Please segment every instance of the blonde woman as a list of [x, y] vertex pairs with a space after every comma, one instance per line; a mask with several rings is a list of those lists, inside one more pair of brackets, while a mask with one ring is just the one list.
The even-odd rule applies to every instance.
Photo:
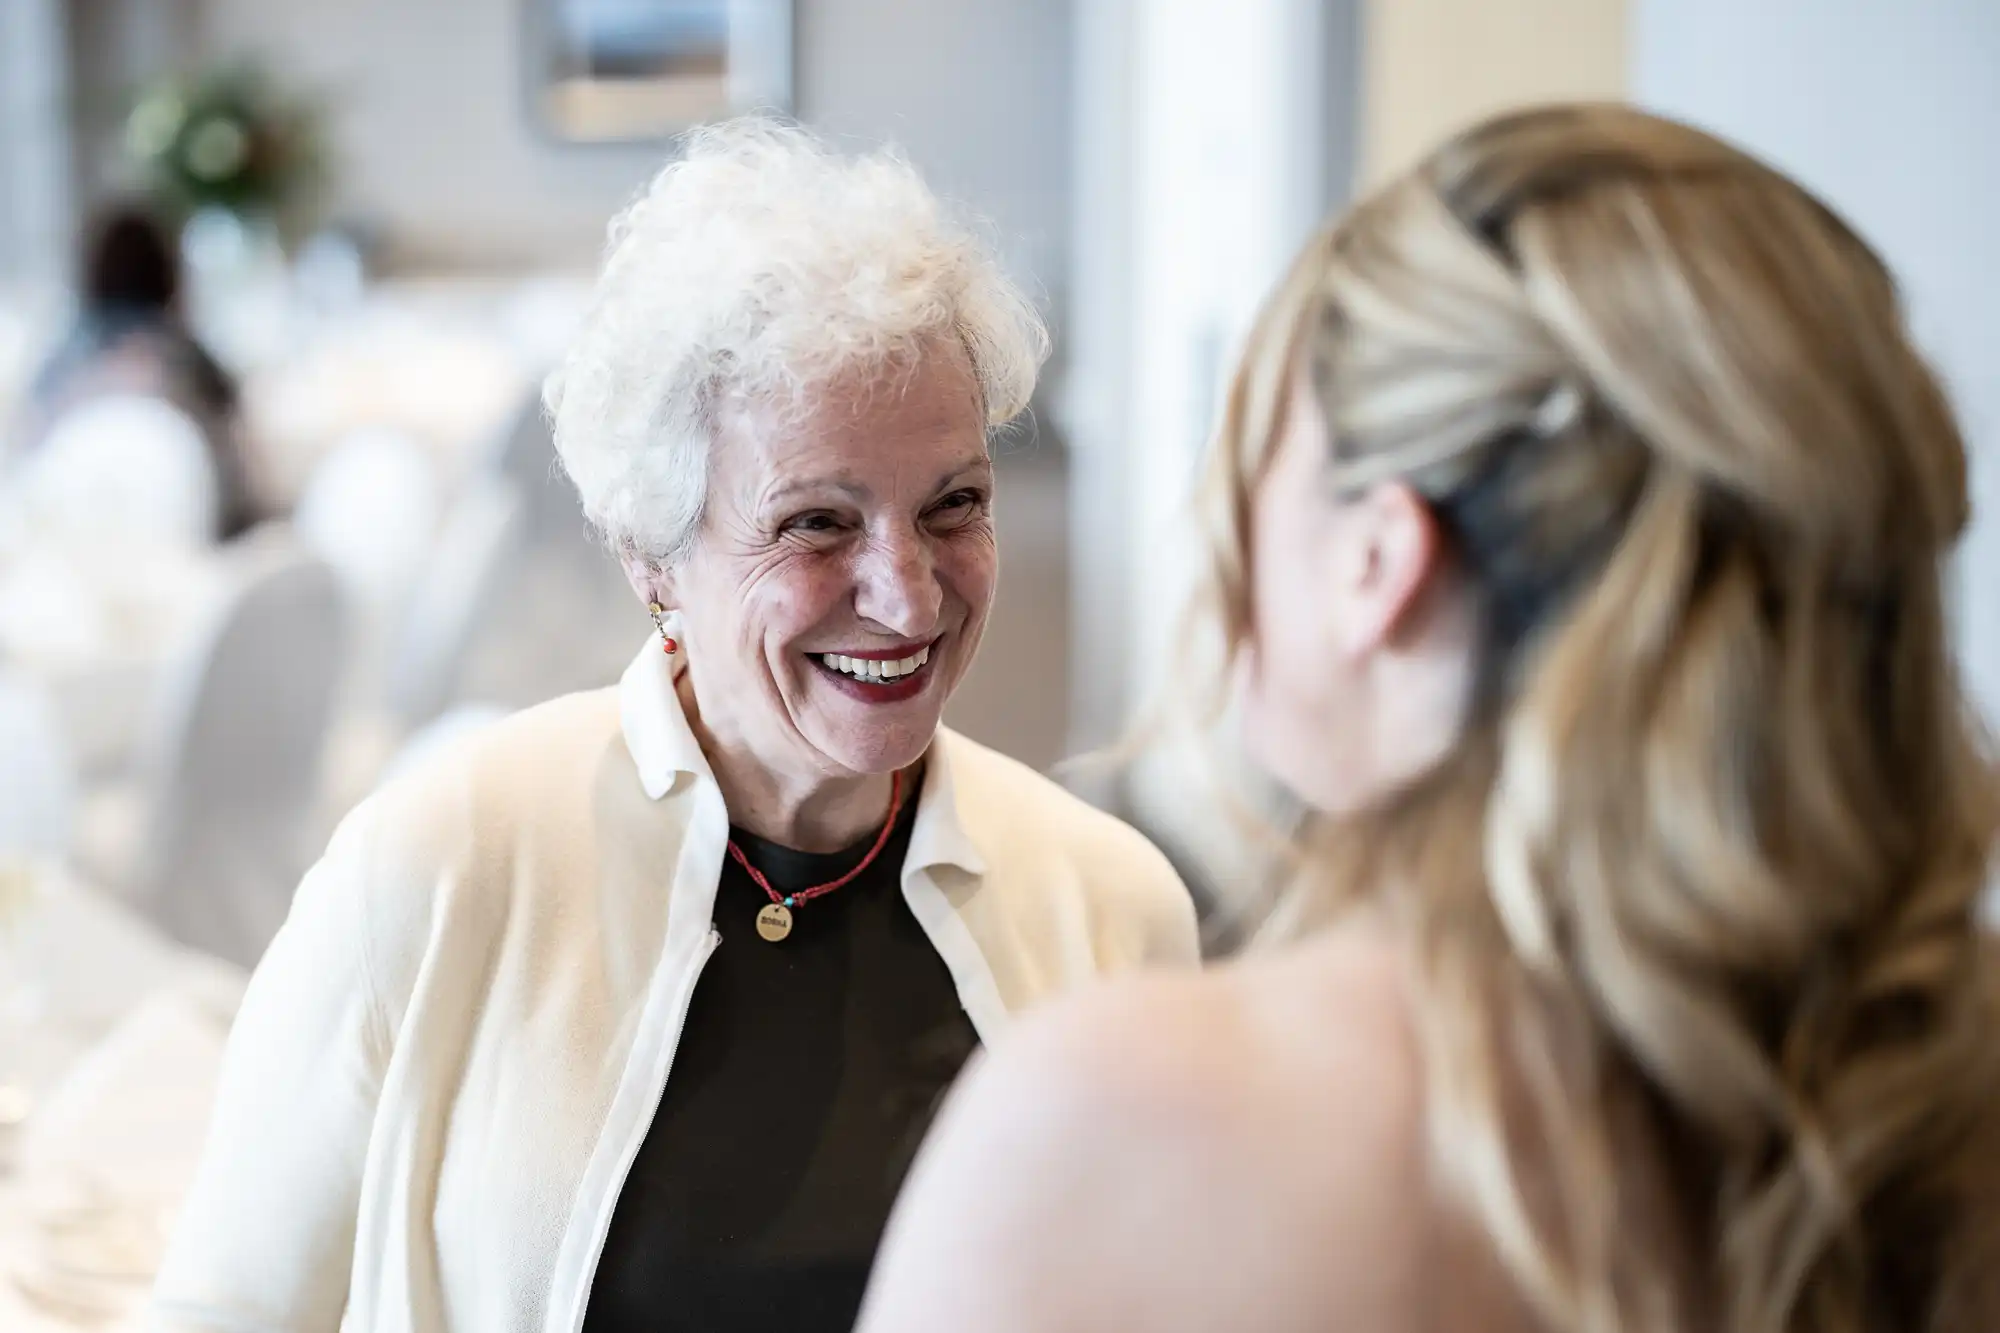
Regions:
[[893, 1219], [862, 1326], [869, 1333], [1082, 1329], [1798, 1331], [2000, 1328], [1993, 1244], [1997, 1024], [1977, 954], [1976, 905], [1996, 834], [1995, 778], [1947, 651], [1941, 570], [1967, 517], [1966, 453], [1941, 391], [1910, 343], [1890, 275], [1843, 222], [1786, 178], [1707, 135], [1623, 108], [1524, 113], [1467, 132], [1308, 246], [1267, 308], [1235, 384], [1211, 489], [1220, 602], [1252, 745], [1323, 818], [1273, 931], [1294, 941], [1207, 976], [1106, 987], [1022, 1030], [959, 1094]]

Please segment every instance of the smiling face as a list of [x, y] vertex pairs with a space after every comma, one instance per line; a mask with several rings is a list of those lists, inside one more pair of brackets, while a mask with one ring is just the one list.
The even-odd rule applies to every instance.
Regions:
[[695, 700], [708, 738], [768, 770], [800, 779], [883, 773], [903, 768], [923, 755], [980, 642], [995, 591], [997, 556], [991, 511], [993, 479], [975, 381], [968, 358], [955, 345], [928, 353], [907, 372], [852, 376], [816, 394], [811, 412], [787, 420], [753, 407], [725, 414], [711, 453], [705, 515], [691, 551], [650, 585], [678, 613]]

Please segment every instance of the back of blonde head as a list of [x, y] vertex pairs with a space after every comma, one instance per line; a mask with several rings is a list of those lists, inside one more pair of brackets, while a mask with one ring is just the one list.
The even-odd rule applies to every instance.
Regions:
[[1267, 310], [1238, 373], [1208, 492], [1220, 607], [1232, 645], [1249, 633], [1245, 525], [1294, 369], [1309, 368], [1333, 441], [1327, 484], [1348, 489], [1397, 478], [1426, 496], [1476, 588], [1486, 628], [1472, 723], [1453, 755], [1412, 787], [1317, 837], [1311, 877], [1280, 915], [1288, 931], [1311, 926], [1360, 893], [1378, 893], [1412, 915], [1429, 974], [1422, 998], [1438, 1164], [1550, 1326], [1578, 1330], [1835, 1330], [2000, 1328], [1988, 1271], [1997, 1050], [1975, 923], [1996, 829], [1995, 777], [1947, 648], [1942, 569], [1967, 514], [1966, 455], [1945, 398], [1908, 339], [1891, 279], [1866, 245], [1804, 190], [1699, 131], [1617, 107], [1574, 107], [1510, 116], [1461, 136], [1310, 245]]

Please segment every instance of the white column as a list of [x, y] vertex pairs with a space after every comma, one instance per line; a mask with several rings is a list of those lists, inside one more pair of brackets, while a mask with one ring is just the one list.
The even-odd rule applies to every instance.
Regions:
[[68, 237], [71, 231], [70, 147], [67, 126], [67, 57], [63, 13], [59, 0], [0, 0], [0, 285], [20, 285], [43, 295], [62, 286], [68, 271]]
[[1187, 497], [1238, 344], [1266, 293], [1303, 240], [1346, 193], [1353, 151], [1355, 6], [1339, 0], [1077, 0], [1075, 205], [1071, 366], [1064, 411], [1074, 453], [1074, 745], [1087, 748], [1113, 736], [1173, 649], [1170, 639], [1197, 551], [1184, 521]]
[[1990, 715], [2000, 717], [2000, 243], [2000, 34], [2000, 7], [1991, 0], [1928, 0], [1920, 5], [1864, 0], [1636, 0], [1633, 23], [1633, 85], [1638, 101], [1728, 136], [1798, 177], [1850, 220], [1881, 251], [1900, 279], [1915, 331], [1949, 386], [1971, 443], [1975, 517], [1957, 562], [1960, 645], [1973, 689]]
[[1144, 0], [1076, 0], [1072, 81], [1073, 139], [1070, 296], [1059, 413], [1070, 448], [1071, 655], [1070, 750], [1078, 753], [1101, 745], [1123, 724], [1133, 631], [1127, 592], [1132, 576], [1135, 514], [1125, 495], [1128, 468], [1126, 413], [1130, 402], [1133, 192], [1134, 82], [1137, 13]]

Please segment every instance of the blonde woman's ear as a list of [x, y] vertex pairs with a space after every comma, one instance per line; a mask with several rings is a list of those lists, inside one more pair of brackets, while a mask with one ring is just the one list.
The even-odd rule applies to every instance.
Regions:
[[1346, 630], [1352, 648], [1368, 650], [1396, 640], [1408, 628], [1440, 573], [1442, 547], [1437, 521], [1427, 502], [1411, 487], [1398, 481], [1376, 485], [1345, 510], [1339, 521], [1349, 529], [1349, 540], [1343, 541], [1339, 575], [1349, 612]]

